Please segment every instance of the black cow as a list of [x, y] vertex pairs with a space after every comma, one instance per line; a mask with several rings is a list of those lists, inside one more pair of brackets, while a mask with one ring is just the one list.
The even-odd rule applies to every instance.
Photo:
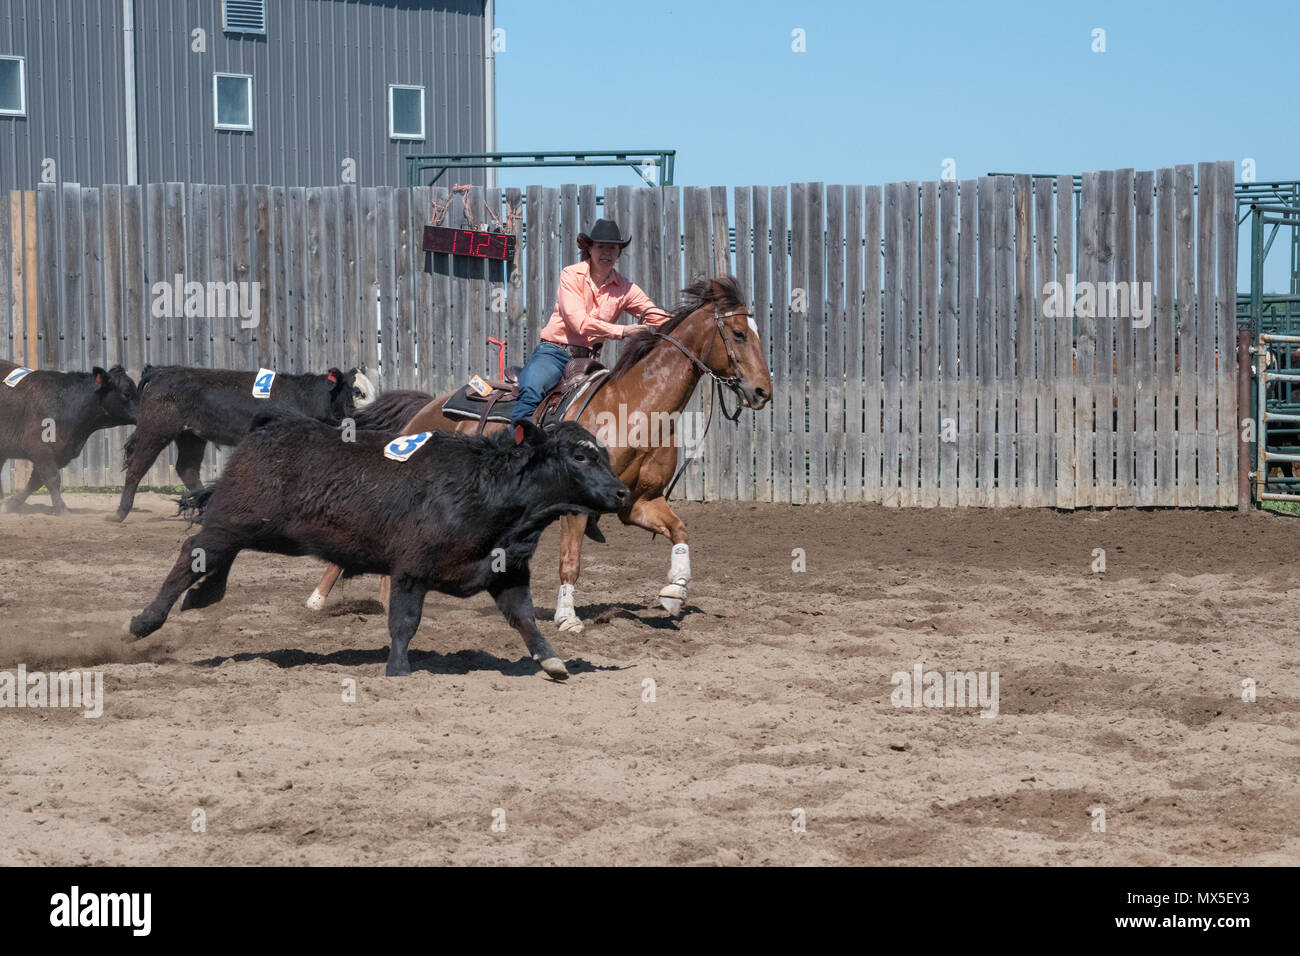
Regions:
[[254, 397], [253, 390], [258, 373], [169, 366], [163, 367], [145, 366], [140, 385], [141, 396], [139, 422], [126, 447], [124, 487], [116, 513], [108, 518], [121, 522], [130, 513], [140, 481], [167, 445], [175, 443], [177, 450], [176, 473], [191, 492], [202, 488], [199, 472], [207, 442], [222, 446], [236, 446], [247, 434], [256, 414], [269, 411], [280, 414], [300, 413], [333, 424], [374, 400], [375, 388], [362, 372], [355, 368], [345, 374], [333, 368], [325, 375], [276, 374], [268, 398]]
[[210, 606], [223, 598], [232, 561], [242, 549], [323, 558], [353, 573], [391, 574], [389, 677], [410, 674], [407, 647], [420, 622], [424, 597], [429, 589], [466, 597], [486, 589], [548, 676], [563, 680], [569, 672], [535, 624], [528, 565], [543, 530], [563, 513], [596, 514], [617, 511], [630, 494], [611, 469], [608, 455], [591, 433], [575, 423], [564, 423], [545, 433], [529, 423], [488, 438], [435, 433], [404, 463], [385, 457], [386, 435], [358, 430], [352, 442], [342, 440], [340, 431], [313, 421], [263, 422], [261, 415], [253, 433], [241, 443], [216, 484], [186, 498], [202, 510], [203, 531], [185, 541], [177, 561], [152, 604], [130, 621], [129, 632], [140, 639], [160, 628], [178, 597], [188, 589], [182, 610]]
[[68, 510], [62, 498], [59, 470], [80, 454], [88, 438], [99, 429], [135, 424], [140, 403], [136, 385], [120, 365], [107, 371], [97, 366], [90, 374], [37, 370], [23, 377], [12, 389], [2, 381], [21, 366], [0, 359], [0, 468], [11, 458], [31, 460], [34, 467], [25, 491], [15, 491], [4, 503], [5, 510], [14, 511], [43, 484], [49, 489], [55, 514], [65, 514]]

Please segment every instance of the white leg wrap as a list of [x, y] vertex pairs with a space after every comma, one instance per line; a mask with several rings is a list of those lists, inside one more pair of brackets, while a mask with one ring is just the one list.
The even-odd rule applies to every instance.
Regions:
[[680, 614], [687, 596], [687, 585], [691, 578], [689, 551], [689, 546], [683, 543], [673, 546], [671, 553], [671, 564], [668, 578], [669, 582], [659, 593], [660, 605], [673, 614]]
[[671, 565], [668, 579], [670, 583], [684, 586], [691, 578], [689, 544], [682, 544], [674, 545], [671, 551]]
[[575, 586], [571, 584], [561, 584], [559, 588], [554, 619], [554, 623], [564, 632], [581, 631], [583, 627], [582, 623], [576, 614], [574, 603]]

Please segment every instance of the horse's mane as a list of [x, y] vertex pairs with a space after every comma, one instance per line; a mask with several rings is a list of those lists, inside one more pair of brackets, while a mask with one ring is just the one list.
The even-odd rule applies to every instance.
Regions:
[[[737, 280], [732, 276], [722, 276], [715, 279], [703, 279], [681, 291], [681, 303], [669, 319], [656, 329], [661, 333], [670, 333], [691, 314], [705, 304], [713, 304], [719, 308], [746, 308], [744, 294]], [[657, 335], [642, 334], [625, 340], [619, 356], [608, 377], [607, 382], [616, 381], [650, 352], [661, 341]]]

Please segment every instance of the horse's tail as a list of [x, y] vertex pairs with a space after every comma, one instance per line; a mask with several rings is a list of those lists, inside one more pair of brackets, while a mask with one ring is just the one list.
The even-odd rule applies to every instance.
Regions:
[[357, 411], [352, 417], [357, 429], [376, 431], [396, 437], [411, 419], [422, 409], [434, 400], [434, 396], [419, 390], [391, 390], [383, 393], [371, 404]]

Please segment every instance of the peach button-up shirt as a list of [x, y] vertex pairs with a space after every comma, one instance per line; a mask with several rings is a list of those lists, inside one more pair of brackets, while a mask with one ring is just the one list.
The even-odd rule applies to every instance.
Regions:
[[628, 326], [616, 323], [619, 316], [626, 312], [652, 326], [659, 326], [669, 318], [661, 312], [647, 318], [648, 310], [658, 308], [642, 289], [613, 269], [603, 285], [597, 288], [590, 274], [590, 262], [583, 261], [566, 267], [561, 272], [553, 314], [540, 333], [540, 339], [564, 345], [591, 346], [608, 338], [623, 339]]

